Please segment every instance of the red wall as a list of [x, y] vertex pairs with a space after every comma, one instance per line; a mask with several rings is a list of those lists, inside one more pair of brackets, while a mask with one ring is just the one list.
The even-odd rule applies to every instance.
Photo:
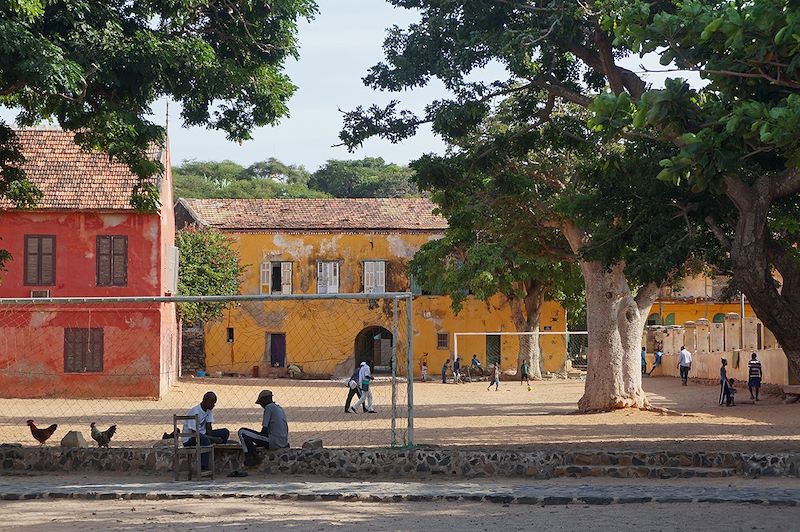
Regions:
[[[32, 289], [49, 289], [52, 297], [151, 296], [163, 295], [161, 290], [162, 268], [161, 218], [158, 214], [71, 212], [53, 212], [5, 211], [0, 214], [0, 246], [11, 253], [13, 259], [6, 263], [6, 272], [0, 273], [0, 297], [11, 298], [29, 297]], [[128, 285], [124, 287], [96, 287], [96, 237], [102, 235], [120, 235], [128, 237]], [[56, 263], [55, 286], [24, 286], [24, 238], [25, 234], [56, 235]]]
[[[167, 330], [164, 336], [159, 332], [162, 319], [161, 304], [93, 305], [38, 305], [0, 306], [0, 397], [9, 398], [57, 397], [96, 398], [115, 397], [138, 397], [159, 398], [162, 378], [159, 355], [163, 343], [170, 344], [168, 335], [176, 332]], [[84, 328], [102, 328], [104, 337], [103, 372], [64, 373], [64, 329], [69, 327]]]

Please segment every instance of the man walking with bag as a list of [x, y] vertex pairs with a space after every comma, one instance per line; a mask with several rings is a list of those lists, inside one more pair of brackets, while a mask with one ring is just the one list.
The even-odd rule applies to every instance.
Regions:
[[[359, 379], [360, 368], [357, 367], [353, 374], [351, 376], [348, 382], [349, 391], [344, 408], [344, 413], [351, 413], [351, 402], [355, 395], [360, 399], [362, 395], [362, 391], [360, 386]], [[361, 404], [365, 413], [367, 410], [366, 406]]]

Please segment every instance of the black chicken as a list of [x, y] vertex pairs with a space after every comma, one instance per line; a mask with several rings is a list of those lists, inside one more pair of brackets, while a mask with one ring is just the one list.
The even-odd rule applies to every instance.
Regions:
[[105, 431], [100, 431], [96, 426], [95, 422], [90, 423], [91, 431], [91, 437], [98, 443], [98, 447], [104, 447], [108, 448], [110, 442], [116, 431], [116, 425], [112, 425]]

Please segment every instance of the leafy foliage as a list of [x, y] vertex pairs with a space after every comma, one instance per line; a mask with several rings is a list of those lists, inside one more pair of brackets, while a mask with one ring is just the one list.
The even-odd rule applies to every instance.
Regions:
[[417, 195], [418, 192], [412, 180], [413, 172], [409, 168], [385, 162], [382, 158], [374, 158], [369, 157], [359, 160], [330, 160], [313, 174], [309, 182], [310, 187], [327, 193], [334, 197], [355, 198], [378, 197], [404, 197]]
[[[738, 287], [746, 294], [758, 315], [776, 335], [789, 356], [791, 372], [796, 379], [800, 372], [800, 315], [800, 249], [800, 121], [800, 9], [793, 1], [761, 0], [751, 2], [690, 0], [666, 2], [605, 2], [607, 9], [602, 23], [615, 31], [617, 42], [639, 53], [660, 50], [662, 66], [698, 72], [706, 83], [701, 87], [692, 87], [683, 79], [668, 79], [663, 88], [646, 92], [638, 102], [624, 101], [622, 95], [608, 95], [595, 102], [595, 126], [617, 135], [649, 135], [672, 143], [678, 148], [661, 162], [660, 180], [689, 187], [695, 192], [709, 191], [697, 209], [724, 251]], [[782, 286], [773, 279], [773, 271], [780, 273]]]
[[306, 184], [309, 173], [302, 167], [288, 166], [275, 159], [271, 159], [245, 167], [231, 161], [214, 162], [210, 161], [185, 161], [180, 165], [173, 168], [173, 175], [176, 197], [195, 198], [312, 198], [329, 197], [323, 192], [310, 189]]
[[[0, 105], [21, 110], [16, 118], [19, 126], [32, 126], [44, 120], [54, 120], [64, 129], [77, 132], [76, 140], [84, 149], [105, 151], [129, 167], [143, 182], [164, 170], [146, 156], [150, 146], [164, 143], [164, 129], [149, 120], [151, 103], [167, 95], [181, 104], [181, 118], [186, 125], [201, 125], [226, 132], [231, 141], [247, 140], [253, 127], [273, 124], [288, 112], [286, 105], [295, 88], [282, 70], [285, 59], [297, 56], [296, 26], [300, 18], [310, 19], [317, 9], [314, 0], [231, 1], [219, 2], [188, 0], [153, 1], [149, 0], [92, 2], [85, 0], [19, 0], [0, 3]], [[1, 165], [0, 194], [17, 200], [36, 201], [35, 191], [22, 187], [23, 176]], [[153, 187], [139, 186], [131, 203], [139, 209], [150, 210], [158, 206]], [[9, 125], [0, 122], [0, 151], [19, 155]]]
[[[229, 238], [217, 229], [188, 227], [179, 231], [176, 236], [176, 245], [180, 252], [179, 265], [178, 294], [183, 295], [239, 295], [240, 285], [246, 268], [240, 264], [238, 252], [232, 246]], [[212, 321], [221, 318], [223, 311], [231, 304], [214, 302], [198, 303], [178, 303], [180, 317], [187, 324]]]

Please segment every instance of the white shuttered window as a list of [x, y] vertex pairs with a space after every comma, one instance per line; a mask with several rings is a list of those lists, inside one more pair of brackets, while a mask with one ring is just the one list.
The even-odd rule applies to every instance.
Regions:
[[268, 261], [261, 264], [260, 275], [260, 294], [292, 294], [292, 263], [288, 261]]
[[317, 264], [317, 293], [322, 294], [330, 294], [339, 292], [339, 263], [336, 261], [319, 261]]
[[386, 265], [385, 261], [364, 261], [364, 293], [381, 293], [385, 292], [386, 284]]

